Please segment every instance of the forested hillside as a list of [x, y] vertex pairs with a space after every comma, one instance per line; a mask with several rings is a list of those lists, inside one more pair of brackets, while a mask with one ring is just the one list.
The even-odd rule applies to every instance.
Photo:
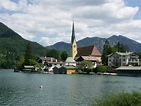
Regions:
[[13, 67], [16, 61], [20, 56], [20, 55], [24, 55], [24, 52], [27, 44], [30, 43], [32, 47], [34, 55], [36, 56], [34, 57], [39, 56], [45, 56], [48, 50], [48, 49], [35, 42], [32, 42], [27, 40], [23, 38], [17, 33], [13, 31], [13, 30], [9, 28], [4, 24], [0, 22], [0, 68], [11, 68], [11, 65], [13, 65]]

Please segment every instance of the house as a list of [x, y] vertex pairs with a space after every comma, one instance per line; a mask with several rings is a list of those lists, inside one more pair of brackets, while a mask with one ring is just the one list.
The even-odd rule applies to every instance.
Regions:
[[76, 61], [72, 58], [74, 57], [68, 57], [64, 63], [63, 66], [55, 66], [53, 69], [53, 73], [56, 74], [71, 74], [75, 73], [77, 68], [76, 67]]
[[76, 61], [72, 58], [74, 57], [68, 57], [64, 63], [64, 66], [76, 66]]
[[76, 60], [81, 59], [79, 58], [84, 58], [82, 59], [86, 60], [84, 59], [92, 61], [99, 63], [101, 63], [101, 55], [102, 55], [99, 50], [98, 50], [96, 46], [92, 45], [93, 46], [89, 46], [78, 48], [77, 51]]
[[35, 60], [39, 63], [45, 64], [45, 62], [54, 62], [58, 60], [53, 57], [48, 57], [44, 56], [46, 57], [39, 57]]
[[79, 56], [76, 60], [77, 62], [81, 62], [81, 61], [85, 60], [93, 62], [99, 62], [99, 61], [96, 57], [92, 56]]
[[48, 71], [53, 71], [53, 70], [54, 67], [58, 67], [63, 66], [63, 62], [61, 61], [59, 61], [53, 57], [39, 57], [38, 59], [37, 57], [37, 62], [42, 63], [44, 65], [44, 69]]
[[25, 72], [37, 72], [38, 68], [38, 67], [26, 65], [24, 65], [23, 70]]
[[67, 71], [66, 72], [67, 74], [71, 74], [76, 73], [76, 68], [77, 70], [76, 64], [77, 64], [75, 60], [74, 61], [73, 57], [68, 57], [64, 63], [64, 67], [65, 67]]
[[72, 74], [76, 73], [77, 67], [73, 66], [66, 66], [65, 65], [66, 71], [67, 69], [66, 74]]
[[117, 74], [117, 75], [122, 76], [141, 76], [141, 66], [123, 66], [116, 68]]
[[53, 73], [56, 74], [67, 74], [67, 69], [66, 68], [62, 66], [63, 67], [54, 67], [53, 69]]
[[116, 52], [116, 53], [108, 55], [108, 66], [117, 66], [115, 67], [123, 66], [127, 66], [131, 65], [134, 66], [138, 66], [139, 64], [139, 57], [136, 53], [132, 52], [127, 52], [123, 53], [119, 52]]
[[97, 66], [97, 64], [99, 61], [96, 57], [92, 56], [81, 56], [76, 59], [76, 60], [78, 64], [84, 60], [89, 61], [91, 61], [93, 64], [95, 69]]

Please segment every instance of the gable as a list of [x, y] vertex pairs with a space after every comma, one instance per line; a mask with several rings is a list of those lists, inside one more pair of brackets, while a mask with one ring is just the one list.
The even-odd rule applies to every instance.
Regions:
[[96, 46], [94, 46], [92, 50], [92, 51], [91, 55], [94, 56], [101, 56], [101, 54], [99, 50], [98, 50]]
[[77, 49], [77, 53], [76, 57], [81, 56], [91, 56], [89, 55], [94, 56], [101, 56], [101, 54], [97, 48], [95, 47], [97, 46], [89, 46], [85, 47], [82, 47]]

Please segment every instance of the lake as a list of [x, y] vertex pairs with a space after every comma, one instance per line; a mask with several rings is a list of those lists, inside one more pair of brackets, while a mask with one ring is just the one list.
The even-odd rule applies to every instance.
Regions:
[[[0, 70], [0, 106], [90, 106], [92, 102], [93, 101], [98, 98], [115, 93], [123, 92], [140, 91], [141, 91], [141, 77], [132, 77], [114, 76], [94, 75], [77, 75], [51, 74], [41, 74], [21, 73], [15, 73], [14, 70]], [[42, 86], [42, 88], [39, 87]]]

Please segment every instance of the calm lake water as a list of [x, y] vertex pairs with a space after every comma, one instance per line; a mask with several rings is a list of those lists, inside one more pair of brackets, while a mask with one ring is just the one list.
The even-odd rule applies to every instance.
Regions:
[[[117, 93], [122, 92], [141, 91], [141, 77], [131, 77], [111, 76], [91, 75], [71, 75], [51, 74], [40, 74], [20, 73], [16, 73], [15, 74], [13, 70], [0, 70], [0, 106], [90, 106], [92, 102], [93, 101], [98, 98], [100, 98], [109, 94]], [[40, 86], [44, 86], [41, 89]]]

